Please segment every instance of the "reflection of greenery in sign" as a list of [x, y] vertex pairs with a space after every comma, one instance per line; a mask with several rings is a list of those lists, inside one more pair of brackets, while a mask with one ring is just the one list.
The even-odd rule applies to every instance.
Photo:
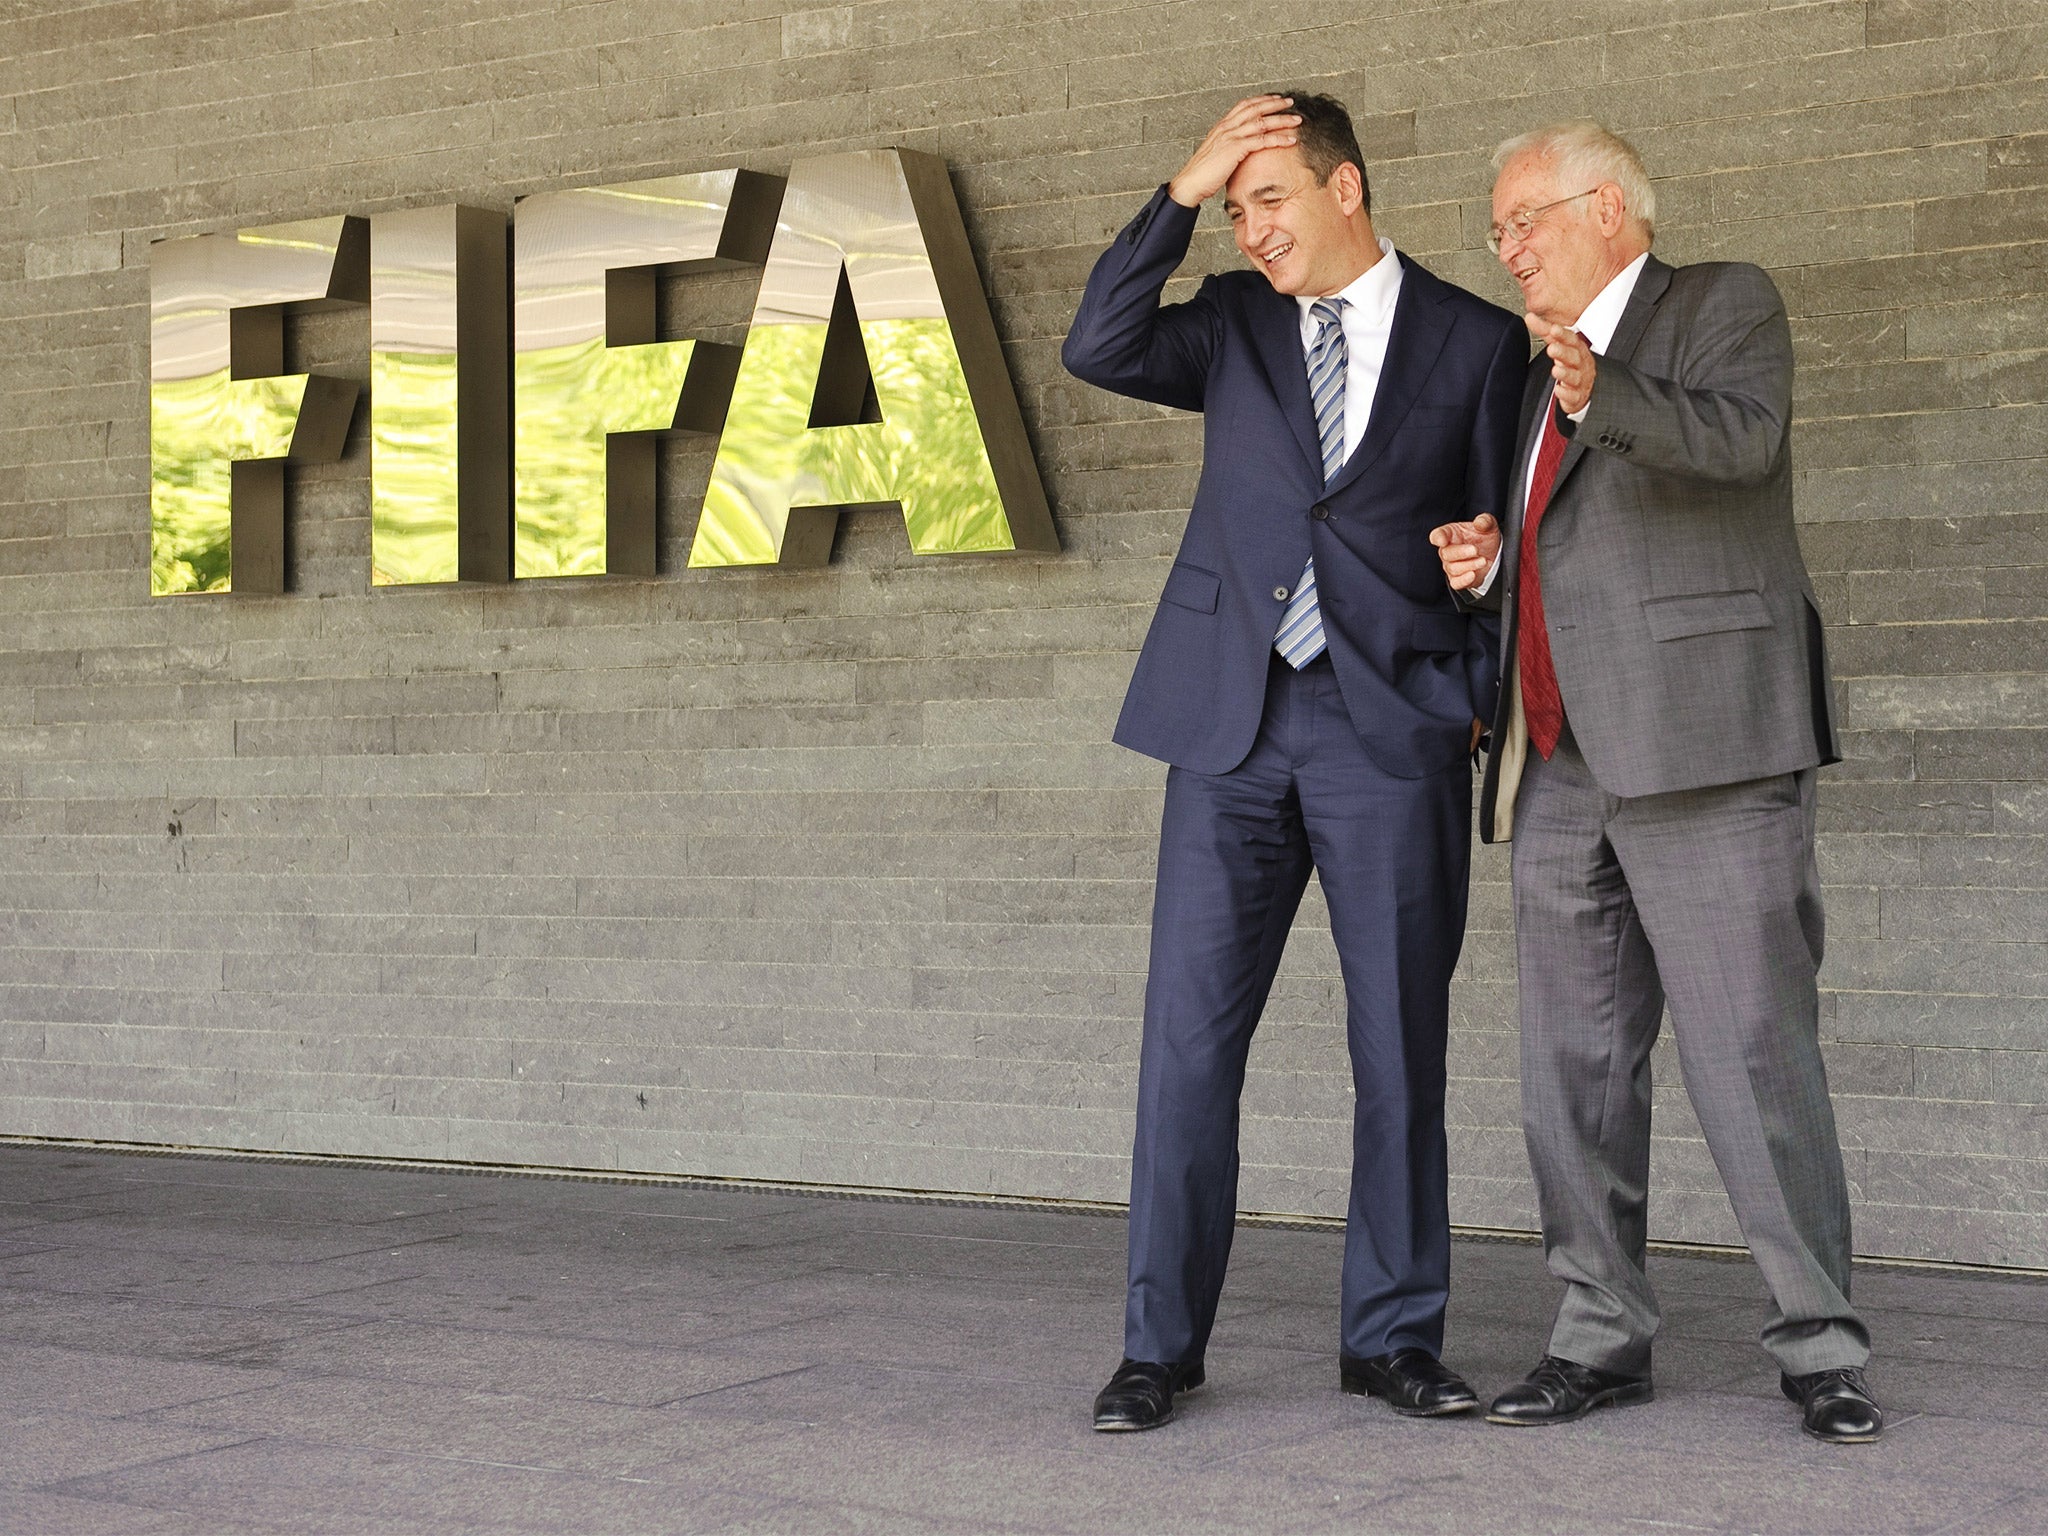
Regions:
[[693, 565], [772, 563], [777, 557], [778, 534], [791, 506], [901, 502], [912, 547], [920, 554], [1006, 550], [1014, 547], [949, 326], [943, 318], [862, 322], [861, 329], [883, 421], [878, 424], [808, 429], [825, 328], [817, 325], [759, 325], [748, 338], [746, 358], [719, 452]]
[[457, 367], [453, 354], [379, 350], [372, 353], [372, 575], [373, 584], [448, 582], [458, 578], [456, 423], [457, 419]]
[[231, 584], [230, 513], [232, 460], [280, 458], [288, 454], [309, 376], [287, 375], [236, 381], [222, 368], [200, 377], [152, 383], [151, 471], [152, 489], [151, 593], [155, 594], [229, 590]]
[[835, 452], [835, 459], [859, 459], [867, 482], [882, 489], [873, 499], [901, 500], [912, 547], [919, 554], [987, 552], [1015, 548], [950, 326], [944, 317], [864, 322], [861, 327], [885, 423], [880, 427], [848, 428], [849, 449]]
[[666, 430], [672, 426], [694, 344], [686, 340], [607, 348], [602, 339], [519, 354], [515, 374], [515, 461], [516, 575], [523, 577], [599, 574], [606, 570], [606, 435], [615, 432]]
[[749, 332], [689, 561], [693, 567], [775, 563], [787, 514], [797, 494], [805, 439], [827, 330], [822, 324], [755, 324]]
[[919, 555], [1009, 550], [1015, 547], [949, 325], [944, 318], [862, 321], [861, 330], [883, 421], [877, 424], [808, 428], [824, 341], [822, 324], [757, 325], [750, 334], [690, 561], [695, 566], [766, 564], [776, 560], [789, 508], [900, 501], [912, 547]]

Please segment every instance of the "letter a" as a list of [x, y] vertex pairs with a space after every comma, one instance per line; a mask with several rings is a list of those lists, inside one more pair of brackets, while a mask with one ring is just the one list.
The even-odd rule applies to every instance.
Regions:
[[881, 149], [800, 160], [792, 169], [689, 562], [692, 567], [824, 564], [843, 506], [899, 503], [917, 554], [1058, 549], [1057, 539], [958, 208], [942, 160], [910, 151]]

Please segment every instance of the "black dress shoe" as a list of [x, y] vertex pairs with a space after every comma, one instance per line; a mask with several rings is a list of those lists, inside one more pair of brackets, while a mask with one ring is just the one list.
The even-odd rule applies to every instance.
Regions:
[[1781, 1391], [1802, 1408], [1802, 1427], [1808, 1435], [1829, 1443], [1864, 1443], [1878, 1440], [1884, 1428], [1884, 1413], [1869, 1391], [1859, 1368], [1837, 1368], [1796, 1376], [1781, 1373]]
[[1340, 1356], [1340, 1384], [1344, 1393], [1381, 1398], [1398, 1414], [1416, 1417], [1433, 1417], [1464, 1413], [1478, 1408], [1478, 1397], [1467, 1383], [1424, 1348], [1410, 1347], [1373, 1357]]
[[1173, 1365], [1124, 1359], [1094, 1402], [1093, 1425], [1097, 1431], [1132, 1431], [1154, 1429], [1172, 1418], [1174, 1394], [1190, 1391], [1204, 1384], [1205, 1374], [1202, 1360]]
[[1537, 1425], [1562, 1423], [1578, 1419], [1597, 1407], [1627, 1405], [1651, 1401], [1653, 1393], [1650, 1377], [1603, 1370], [1547, 1355], [1522, 1383], [1497, 1395], [1486, 1415], [1488, 1422], [1509, 1425]]

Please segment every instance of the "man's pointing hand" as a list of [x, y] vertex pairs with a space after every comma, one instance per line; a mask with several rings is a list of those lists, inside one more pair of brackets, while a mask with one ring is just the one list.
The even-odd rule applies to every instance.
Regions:
[[1501, 550], [1501, 535], [1497, 521], [1491, 514], [1483, 514], [1470, 522], [1456, 522], [1436, 527], [1429, 535], [1431, 544], [1437, 548], [1448, 583], [1455, 592], [1475, 587], [1493, 566]]

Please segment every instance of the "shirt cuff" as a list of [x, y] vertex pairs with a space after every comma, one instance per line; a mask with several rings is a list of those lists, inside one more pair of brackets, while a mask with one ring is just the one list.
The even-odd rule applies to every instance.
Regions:
[[1488, 593], [1498, 573], [1500, 565], [1500, 555], [1497, 554], [1485, 577], [1470, 590], [1471, 596], [1483, 596]]

